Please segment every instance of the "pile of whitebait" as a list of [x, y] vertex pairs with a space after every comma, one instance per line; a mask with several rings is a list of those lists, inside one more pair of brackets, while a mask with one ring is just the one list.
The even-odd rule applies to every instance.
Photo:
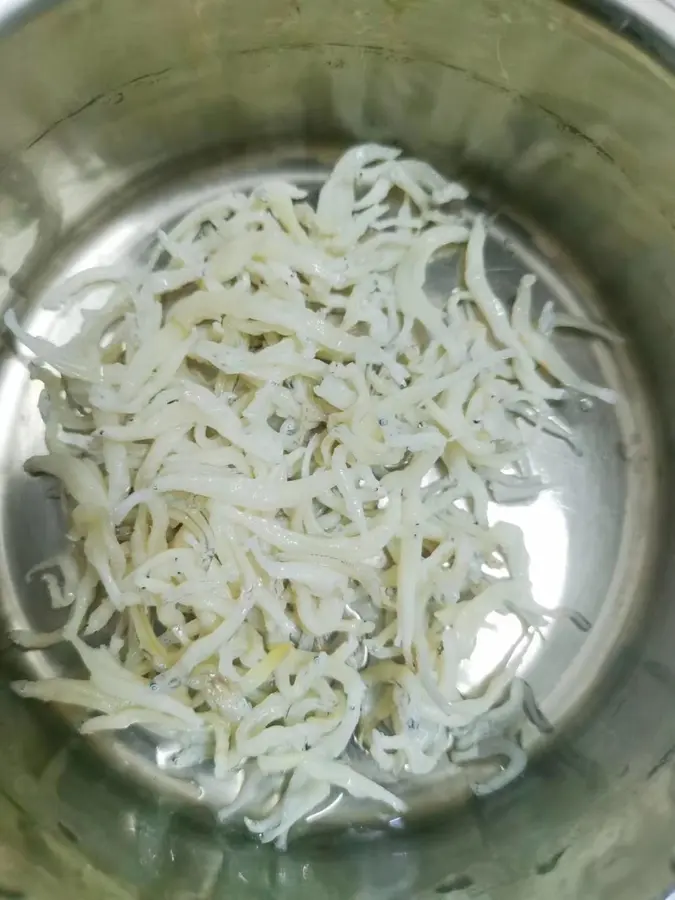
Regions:
[[[466, 191], [426, 164], [379, 145], [350, 148], [334, 167], [314, 204], [293, 184], [275, 179], [249, 192], [225, 191], [158, 236], [157, 250], [146, 265], [88, 270], [67, 282], [62, 299], [70, 305], [105, 285], [111, 289], [104, 307], [84, 312], [80, 332], [60, 347], [26, 332], [9, 311], [5, 324], [32, 355], [30, 373], [44, 385], [40, 402], [48, 452], [27, 462], [28, 471], [56, 476], [68, 497], [71, 551], [42, 570], [54, 607], [68, 609], [67, 623], [54, 634], [17, 633], [24, 647], [71, 642], [89, 675], [15, 684], [20, 695], [94, 710], [81, 727], [86, 734], [137, 725], [196, 744], [224, 784], [236, 774], [243, 787], [221, 815], [228, 818], [266, 784], [277, 786], [263, 817], [245, 822], [261, 839], [285, 847], [290, 827], [344, 791], [402, 813], [406, 804], [355, 765], [360, 753], [390, 787], [396, 778], [499, 756], [497, 774], [473, 786], [478, 794], [495, 790], [522, 772], [526, 756], [516, 740], [526, 686], [515, 674], [529, 636], [557, 614], [540, 608], [532, 599], [522, 535], [517, 527], [487, 522], [491, 487], [523, 472], [528, 448], [541, 429], [556, 429], [552, 405], [572, 390], [613, 403], [613, 392], [580, 379], [549, 339], [557, 327], [595, 328], [548, 307], [533, 321], [533, 276], [523, 277], [514, 302], [506, 304], [493, 293], [484, 262], [486, 221], [465, 211]], [[460, 692], [460, 672], [490, 614], [517, 615], [523, 634], [487, 680], [467, 697]], [[432, 296], [425, 283], [429, 261], [457, 254], [459, 285]]]

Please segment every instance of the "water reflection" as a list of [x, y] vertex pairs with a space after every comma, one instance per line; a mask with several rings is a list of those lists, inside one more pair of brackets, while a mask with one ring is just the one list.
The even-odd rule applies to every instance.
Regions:
[[[501, 521], [519, 527], [523, 534], [524, 543], [530, 559], [529, 572], [533, 599], [545, 609], [554, 609], [562, 604], [566, 585], [569, 545], [569, 528], [561, 496], [556, 490], [546, 489], [530, 502], [519, 504], [490, 504], [489, 519], [491, 526]], [[489, 615], [480, 631], [471, 657], [462, 665], [460, 690], [468, 690], [482, 683], [498, 665], [514, 651], [523, 633], [522, 624], [515, 615], [494, 612]], [[544, 625], [540, 630], [542, 634], [533, 636], [522, 657], [521, 669], [529, 667], [541, 649], [544, 638], [552, 626]]]
[[561, 604], [564, 593], [567, 572], [569, 543], [568, 523], [565, 515], [562, 497], [553, 488], [542, 491], [531, 503], [519, 505], [492, 504], [489, 510], [490, 524], [504, 522], [515, 525], [522, 530], [525, 546], [530, 558], [530, 578], [534, 601], [548, 609], [555, 609]]

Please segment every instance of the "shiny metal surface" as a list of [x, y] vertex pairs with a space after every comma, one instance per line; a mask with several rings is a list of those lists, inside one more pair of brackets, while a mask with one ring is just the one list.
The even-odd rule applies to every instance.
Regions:
[[[500, 795], [447, 808], [462, 791], [445, 783], [410, 787], [421, 811], [436, 807], [433, 822], [384, 832], [366, 824], [300, 841], [283, 857], [233, 834], [213, 831], [208, 813], [180, 813], [184, 799], [209, 800], [156, 768], [146, 738], [129, 736], [95, 749], [84, 743], [58, 714], [13, 698], [5, 684], [26, 660], [3, 641], [0, 705], [0, 889], [32, 897], [325, 898], [568, 898], [652, 900], [667, 893], [675, 860], [675, 716], [673, 510], [671, 473], [675, 362], [675, 165], [674, 13], [664, 1], [564, 3], [557, 0], [343, 0], [260, 0], [255, 4], [206, 0], [75, 0], [0, 4], [0, 303], [15, 305], [47, 333], [69, 327], [68, 318], [39, 311], [61, 278], [76, 268], [147, 252], [153, 230], [221, 184], [289, 168], [312, 181], [345, 143], [368, 138], [394, 142], [468, 182], [494, 216], [490, 274], [507, 296], [524, 268], [540, 274], [541, 294], [613, 324], [627, 340], [613, 350], [566, 337], [565, 350], [583, 371], [617, 386], [625, 399], [616, 411], [571, 402], [563, 412], [578, 438], [581, 455], [560, 440], [544, 439], [531, 460], [548, 484], [536, 502], [500, 504], [493, 513], [523, 525], [531, 552], [534, 587], [545, 604], [570, 603], [593, 623], [587, 635], [561, 622], [528, 662], [527, 678], [556, 732], [520, 782]], [[45, 621], [41, 596], [22, 577], [60, 538], [58, 506], [20, 467], [40, 441], [35, 401], [20, 364], [6, 357], [0, 368], [0, 603], [5, 629]], [[38, 673], [71, 665], [67, 656], [31, 654], [26, 662]]]

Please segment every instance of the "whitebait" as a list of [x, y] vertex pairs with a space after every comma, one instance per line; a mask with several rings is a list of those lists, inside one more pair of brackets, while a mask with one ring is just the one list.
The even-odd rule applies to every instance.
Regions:
[[[73, 552], [45, 576], [53, 605], [69, 615], [64, 627], [47, 635], [15, 634], [22, 646], [45, 647], [63, 639], [75, 645], [91, 677], [15, 684], [21, 695], [95, 710], [81, 728], [87, 734], [139, 724], [184, 743], [190, 759], [212, 754], [221, 821], [250, 808], [255, 796], [279, 798], [265, 817], [244, 819], [260, 839], [285, 847], [292, 825], [318, 811], [336, 789], [404, 813], [405, 803], [359, 770], [358, 752], [370, 755], [390, 784], [392, 776], [427, 773], [447, 757], [458, 767], [491, 758], [507, 760], [500, 773], [473, 788], [479, 795], [497, 789], [521, 773], [526, 757], [515, 738], [529, 695], [515, 676], [524, 637], [557, 614], [538, 609], [529, 590], [528, 561], [518, 529], [487, 524], [490, 484], [519, 483], [531, 434], [555, 419], [550, 403], [573, 389], [611, 403], [614, 393], [578, 377], [550, 342], [555, 328], [574, 328], [607, 338], [606, 329], [546, 309], [536, 322], [532, 319], [532, 277], [525, 277], [511, 310], [494, 294], [485, 265], [486, 221], [462, 211], [467, 192], [423, 162], [401, 159], [399, 150], [372, 144], [350, 149], [336, 164], [312, 209], [299, 187], [275, 180], [247, 194], [227, 192], [194, 210], [158, 240], [158, 248], [147, 268], [93, 270], [67, 282], [58, 295], [66, 307], [103, 284], [114, 289], [106, 307], [85, 314], [83, 331], [61, 347], [27, 332], [9, 311], [5, 325], [32, 354], [31, 375], [41, 381], [47, 452], [27, 463], [29, 471], [58, 477], [70, 502]], [[460, 666], [472, 653], [479, 631], [494, 613], [517, 615], [523, 632], [477, 695], [465, 699], [458, 689]], [[463, 285], [439, 297], [427, 292], [426, 270], [438, 253], [464, 258]], [[527, 474], [520, 482], [531, 493], [538, 485]], [[428, 469], [440, 473], [434, 483], [423, 487]], [[96, 635], [96, 651], [82, 640]]]

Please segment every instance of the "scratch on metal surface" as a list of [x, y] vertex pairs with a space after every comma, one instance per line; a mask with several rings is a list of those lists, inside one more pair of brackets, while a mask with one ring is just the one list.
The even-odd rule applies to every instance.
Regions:
[[160, 70], [148, 72], [135, 77], [116, 86], [109, 91], [96, 95], [80, 106], [58, 119], [45, 129], [26, 146], [27, 150], [32, 148], [62, 124], [77, 117], [89, 108], [108, 98], [116, 98], [115, 102], [119, 102], [119, 97], [123, 97], [122, 91], [127, 88], [156, 78], [160, 78], [173, 70], [169, 67]]
[[30, 149], [46, 137], [51, 132], [60, 125], [69, 120], [74, 118], [79, 115], [87, 109], [100, 101], [106, 95], [101, 93], [95, 96], [79, 107], [57, 120], [53, 123], [28, 144], [26, 149]]

